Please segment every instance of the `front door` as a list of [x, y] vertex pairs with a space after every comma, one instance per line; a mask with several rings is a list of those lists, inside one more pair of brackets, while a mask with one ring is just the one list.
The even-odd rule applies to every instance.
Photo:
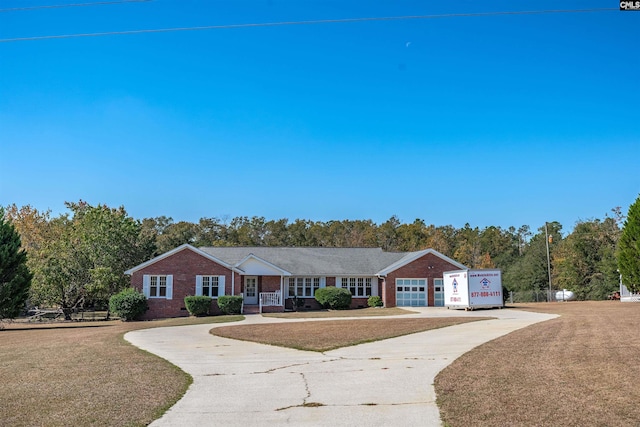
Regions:
[[256, 276], [245, 276], [244, 281], [244, 304], [249, 305], [254, 305], [258, 304], [258, 285]]

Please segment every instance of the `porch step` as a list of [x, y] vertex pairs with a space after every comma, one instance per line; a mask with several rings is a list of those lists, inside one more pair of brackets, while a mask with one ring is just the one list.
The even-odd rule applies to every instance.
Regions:
[[260, 307], [257, 305], [245, 305], [243, 309], [243, 313], [246, 314], [259, 314], [260, 310]]

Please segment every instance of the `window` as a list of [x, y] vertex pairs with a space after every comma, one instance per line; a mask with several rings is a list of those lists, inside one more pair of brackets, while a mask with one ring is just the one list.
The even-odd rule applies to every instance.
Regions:
[[196, 278], [196, 296], [208, 296], [214, 298], [225, 295], [225, 276], [209, 275], [197, 275]]
[[325, 277], [290, 277], [288, 280], [289, 288], [289, 296], [306, 297], [313, 298], [316, 290], [322, 287], [325, 287]]
[[150, 276], [150, 297], [166, 297], [166, 276]]
[[377, 295], [377, 288], [373, 286], [375, 278], [370, 277], [348, 277], [344, 278], [336, 278], [336, 286], [344, 288], [349, 290], [353, 297], [368, 297], [373, 295]]
[[148, 298], [159, 298], [172, 299], [172, 295], [173, 275], [143, 275], [143, 294]]

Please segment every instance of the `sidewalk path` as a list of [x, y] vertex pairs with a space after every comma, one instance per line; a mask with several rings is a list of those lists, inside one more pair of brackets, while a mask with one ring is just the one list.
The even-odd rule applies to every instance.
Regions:
[[[184, 396], [162, 417], [151, 424], [156, 427], [185, 426], [284, 426], [375, 426], [406, 425], [441, 426], [433, 383], [437, 373], [462, 354], [481, 344], [513, 331], [557, 316], [510, 309], [467, 312], [430, 307], [425, 309], [410, 308], [420, 312], [412, 317], [488, 316], [497, 319], [468, 323], [371, 343], [338, 349], [323, 353], [303, 351], [217, 337], [208, 333], [212, 328], [231, 324], [213, 324], [147, 329], [126, 333], [125, 339], [137, 346], [166, 359], [192, 375], [194, 381]], [[287, 320], [248, 315], [245, 321], [234, 324], [283, 322]], [[303, 319], [321, 321], [326, 319]]]

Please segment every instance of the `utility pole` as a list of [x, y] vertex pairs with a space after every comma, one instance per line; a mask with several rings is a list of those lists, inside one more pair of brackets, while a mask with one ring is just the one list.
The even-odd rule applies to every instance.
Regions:
[[551, 275], [550, 262], [550, 258], [549, 245], [551, 238], [548, 233], [547, 222], [545, 222], [545, 230], [547, 258], [548, 268], [549, 290], [548, 302], [549, 301], [551, 301], [552, 294], [551, 287]]

